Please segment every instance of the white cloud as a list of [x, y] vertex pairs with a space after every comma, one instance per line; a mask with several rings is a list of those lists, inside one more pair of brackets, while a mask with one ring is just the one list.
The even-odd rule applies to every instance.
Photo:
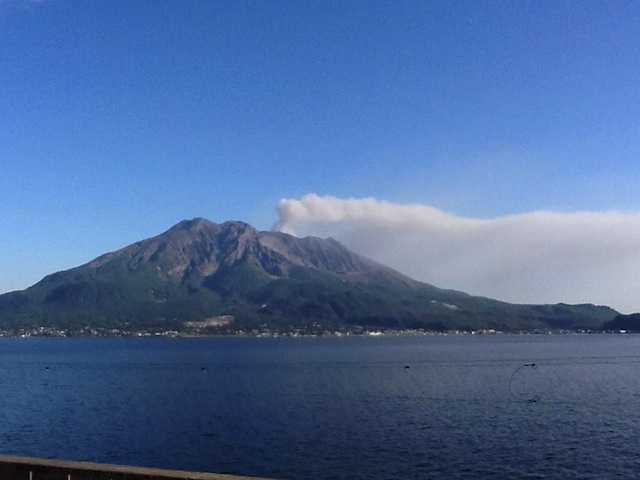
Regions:
[[476, 219], [460, 217], [426, 205], [400, 205], [371, 198], [359, 199], [343, 199], [310, 194], [298, 199], [283, 199], [278, 204], [279, 220], [273, 227], [277, 230], [304, 235], [332, 236], [357, 252], [391, 266], [412, 277], [438, 286], [520, 303], [593, 303], [610, 305], [622, 312], [640, 311], [640, 213], [602, 212], [585, 212], [563, 213], [539, 211], [491, 219]]

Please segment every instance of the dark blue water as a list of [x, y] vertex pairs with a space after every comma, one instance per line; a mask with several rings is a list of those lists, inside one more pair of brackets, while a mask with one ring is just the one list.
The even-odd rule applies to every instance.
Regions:
[[568, 335], [564, 336], [537, 336], [238, 339], [234, 338], [184, 339], [0, 339], [0, 453], [294, 479], [362, 479], [563, 478], [572, 479], [637, 478], [640, 471], [640, 335]]

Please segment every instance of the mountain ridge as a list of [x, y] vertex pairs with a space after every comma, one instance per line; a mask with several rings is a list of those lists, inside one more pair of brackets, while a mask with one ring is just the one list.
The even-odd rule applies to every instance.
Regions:
[[0, 328], [11, 329], [46, 325], [76, 331], [94, 327], [184, 331], [184, 327], [224, 316], [234, 322], [207, 328], [208, 333], [233, 333], [266, 325], [270, 330], [287, 331], [321, 324], [330, 329], [361, 327], [392, 328], [418, 328], [434, 330], [473, 329], [527, 330], [544, 329], [595, 329], [618, 315], [612, 308], [589, 305], [517, 305], [437, 287], [410, 278], [391, 268], [350, 251], [336, 240], [313, 237], [298, 238], [281, 232], [259, 231], [245, 222], [231, 221], [218, 224], [200, 217], [180, 222], [162, 233], [100, 256], [78, 267], [48, 275], [28, 289], [0, 295]]

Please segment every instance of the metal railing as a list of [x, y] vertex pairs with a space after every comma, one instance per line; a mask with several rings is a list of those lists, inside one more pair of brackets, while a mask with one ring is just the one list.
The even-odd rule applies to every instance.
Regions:
[[237, 476], [233, 475], [148, 468], [72, 461], [66, 461], [4, 455], [0, 455], [0, 480], [7, 480], [268, 480], [263, 478]]

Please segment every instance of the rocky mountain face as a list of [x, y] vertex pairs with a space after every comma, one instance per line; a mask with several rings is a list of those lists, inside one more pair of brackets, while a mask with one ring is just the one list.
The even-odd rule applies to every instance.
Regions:
[[117, 251], [103, 255], [79, 268], [92, 271], [97, 274], [126, 266], [128, 273], [143, 272], [154, 268], [159, 279], [180, 284], [188, 284], [204, 281], [213, 286], [218, 277], [243, 266], [252, 268], [255, 274], [264, 279], [286, 278], [292, 269], [299, 267], [353, 277], [384, 272], [387, 276], [400, 279], [401, 275], [386, 267], [354, 254], [332, 239], [324, 240], [311, 237], [300, 239], [276, 232], [259, 232], [244, 222], [230, 222], [216, 224], [201, 218], [181, 222], [161, 235], [134, 244]]
[[83, 266], [50, 275], [27, 290], [0, 295], [0, 328], [18, 328], [44, 325], [75, 330], [86, 327], [157, 329], [184, 329], [185, 325], [202, 325], [234, 331], [259, 325], [284, 330], [321, 323], [329, 328], [352, 325], [405, 328], [426, 328], [435, 330], [493, 328], [504, 330], [528, 330], [538, 328], [597, 328], [618, 313], [606, 307], [557, 305], [535, 306], [515, 305], [438, 288], [411, 279], [385, 266], [351, 252], [334, 239], [300, 238], [277, 232], [260, 232], [244, 222], [214, 223], [201, 218], [181, 222], [162, 234], [101, 256]]

